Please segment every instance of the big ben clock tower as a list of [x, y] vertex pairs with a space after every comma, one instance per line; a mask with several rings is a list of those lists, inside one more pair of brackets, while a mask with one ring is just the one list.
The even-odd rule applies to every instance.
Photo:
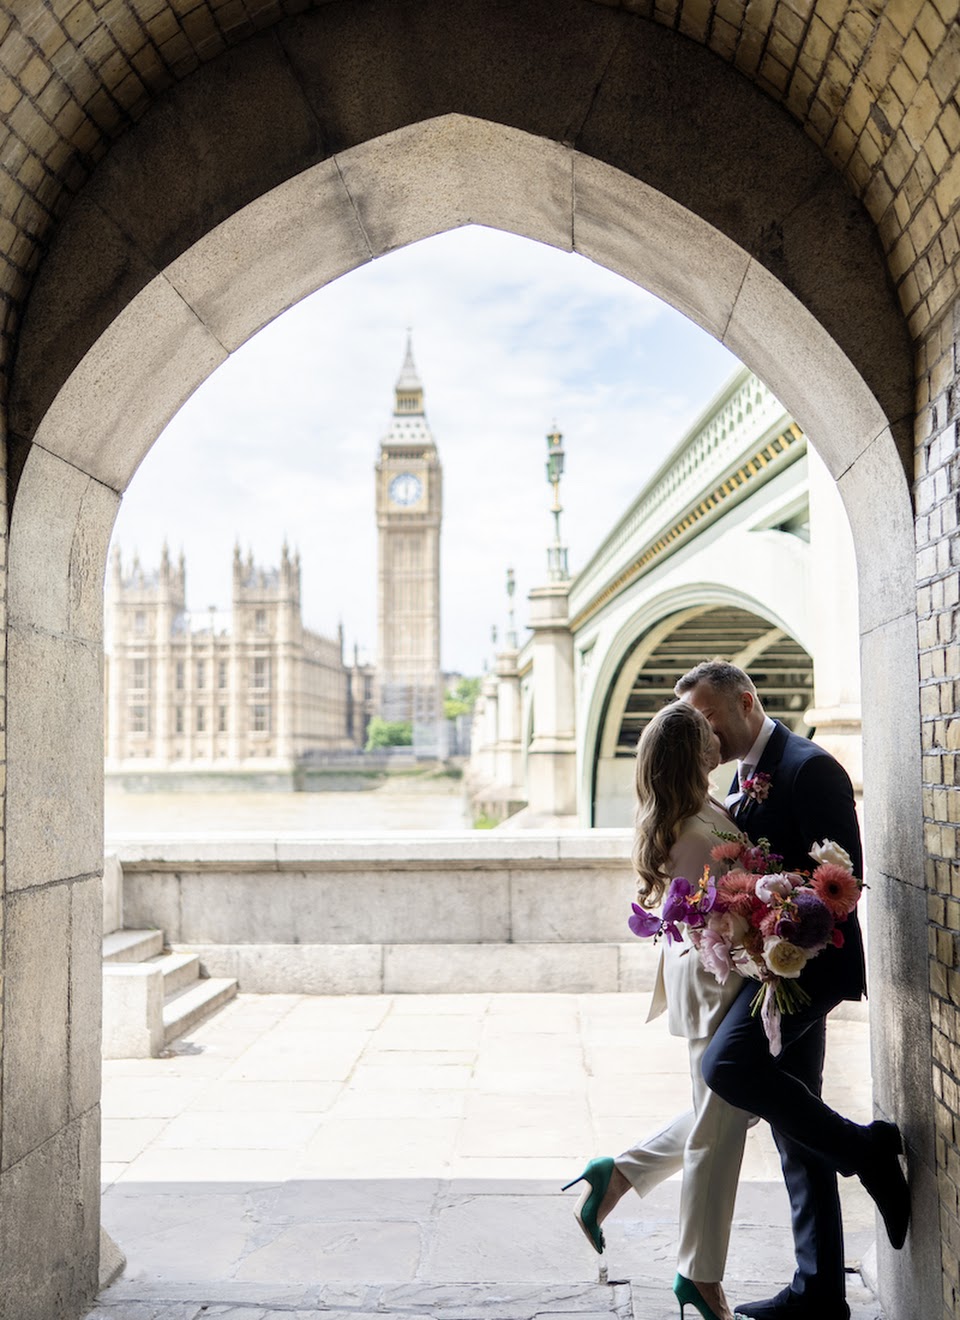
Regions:
[[409, 335], [405, 358], [395, 389], [395, 403], [390, 428], [381, 442], [376, 470], [376, 501], [378, 532], [378, 661], [379, 711], [384, 720], [412, 720], [415, 752], [424, 757], [445, 756], [442, 679], [440, 664], [439, 552], [442, 505], [441, 463], [424, 412], [423, 388], [414, 364]]

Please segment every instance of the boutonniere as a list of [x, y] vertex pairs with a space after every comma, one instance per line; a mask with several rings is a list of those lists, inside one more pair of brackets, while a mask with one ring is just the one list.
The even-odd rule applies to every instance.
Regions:
[[764, 802], [770, 793], [772, 780], [770, 775], [758, 772], [744, 780], [741, 785], [741, 790], [745, 797], [755, 802]]

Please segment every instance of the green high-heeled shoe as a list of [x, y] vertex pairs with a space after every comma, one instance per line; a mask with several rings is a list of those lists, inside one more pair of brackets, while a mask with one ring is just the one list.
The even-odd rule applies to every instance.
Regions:
[[683, 1320], [685, 1304], [692, 1304], [700, 1313], [703, 1320], [719, 1320], [716, 1314], [703, 1298], [695, 1283], [678, 1273], [677, 1272], [673, 1286], [673, 1290], [680, 1304], [681, 1320]]
[[602, 1254], [605, 1247], [605, 1240], [597, 1220], [597, 1214], [608, 1189], [614, 1169], [614, 1160], [610, 1157], [600, 1157], [590, 1161], [581, 1175], [562, 1187], [563, 1192], [582, 1181], [588, 1182], [588, 1187], [575, 1211], [575, 1217], [586, 1237], [598, 1254]]

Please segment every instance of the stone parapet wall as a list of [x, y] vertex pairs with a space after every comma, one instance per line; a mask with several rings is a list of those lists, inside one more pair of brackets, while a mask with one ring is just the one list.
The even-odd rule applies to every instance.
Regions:
[[[650, 991], [655, 981], [659, 948], [629, 934], [626, 923], [634, 893], [629, 830], [562, 832], [530, 831], [516, 837], [493, 833], [323, 841], [263, 839], [115, 844], [123, 869], [123, 912], [128, 928], [159, 928], [175, 951], [198, 955], [207, 976], [236, 978], [242, 991], [253, 993], [358, 994], [535, 992], [610, 993]], [[866, 1018], [866, 1004], [843, 1004], [837, 1016]]]
[[631, 937], [625, 924], [635, 887], [629, 862], [630, 831], [612, 830], [592, 833], [434, 836], [323, 841], [263, 839], [122, 844], [117, 848], [123, 868], [125, 925], [134, 928], [160, 927], [171, 945], [200, 954], [208, 974], [236, 976], [242, 990], [255, 992], [362, 993], [529, 991], [610, 992], [651, 988], [658, 950]]
[[507, 837], [490, 833], [328, 841], [298, 841], [294, 838], [116, 844], [124, 875], [123, 918], [128, 928], [160, 927], [172, 943], [376, 944], [477, 944], [621, 942], [629, 935], [625, 923], [634, 894], [628, 831], [612, 830], [590, 835], [528, 833]]

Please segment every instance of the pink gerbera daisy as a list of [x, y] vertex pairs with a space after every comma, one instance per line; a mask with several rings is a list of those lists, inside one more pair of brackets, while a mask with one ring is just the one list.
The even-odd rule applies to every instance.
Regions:
[[735, 870], [717, 880], [718, 889], [725, 897], [730, 897], [740, 893], [754, 893], [756, 886], [756, 876], [743, 870]]
[[752, 916], [755, 902], [756, 876], [740, 870], [735, 870], [717, 880], [717, 892], [722, 910], [732, 912], [749, 920]]
[[743, 850], [743, 844], [735, 840], [719, 842], [711, 850], [711, 858], [716, 862], [736, 862], [740, 857]]
[[812, 872], [811, 885], [819, 898], [837, 920], [842, 920], [853, 910], [859, 899], [861, 888], [860, 882], [843, 867], [833, 863], [822, 863]]

